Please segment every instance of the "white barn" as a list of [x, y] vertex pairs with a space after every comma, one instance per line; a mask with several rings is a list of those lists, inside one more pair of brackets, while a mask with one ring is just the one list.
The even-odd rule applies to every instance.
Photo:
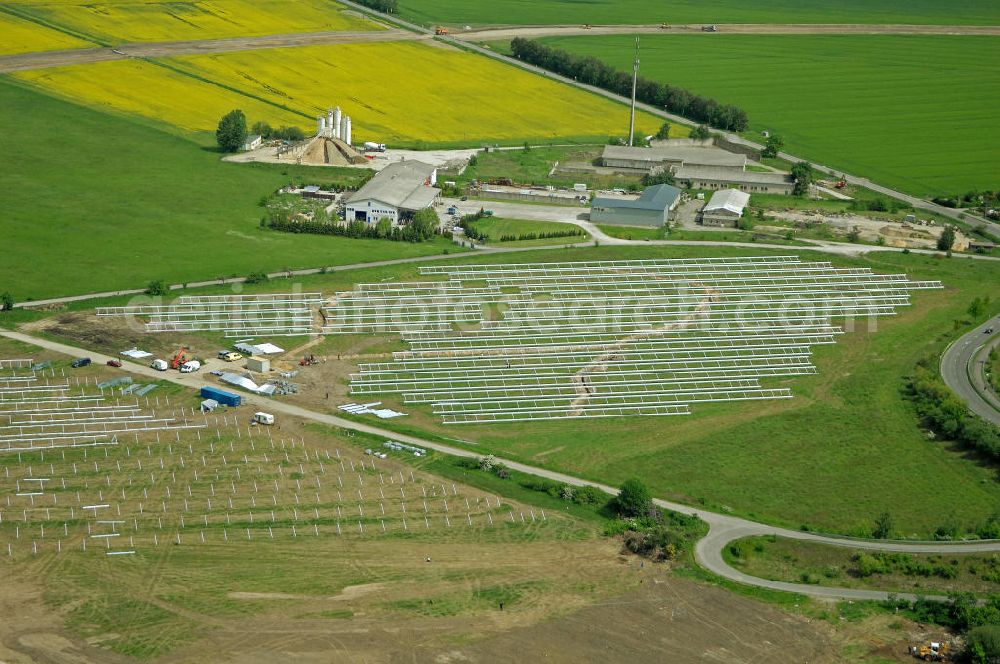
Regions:
[[714, 193], [709, 201], [701, 211], [701, 221], [704, 226], [736, 227], [750, 199], [750, 194], [736, 189], [724, 189]]
[[346, 202], [345, 220], [350, 221], [363, 221], [370, 224], [375, 224], [382, 218], [388, 218], [394, 225], [398, 225], [404, 217], [417, 211], [431, 206], [442, 191], [436, 188], [437, 167], [422, 162], [409, 160], [390, 164], [376, 175], [356, 192], [349, 196]]

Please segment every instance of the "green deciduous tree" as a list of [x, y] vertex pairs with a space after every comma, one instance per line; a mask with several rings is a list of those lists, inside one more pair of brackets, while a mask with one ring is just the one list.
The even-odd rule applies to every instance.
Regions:
[[251, 133], [259, 135], [265, 139], [271, 138], [274, 131], [269, 123], [262, 121], [256, 121], [251, 128]]
[[708, 126], [703, 124], [698, 126], [691, 130], [690, 134], [690, 138], [695, 139], [706, 139], [711, 137], [711, 131]]
[[220, 148], [226, 152], [238, 152], [243, 146], [247, 137], [247, 129], [246, 118], [244, 114], [241, 110], [237, 109], [227, 113], [220, 121], [216, 133], [217, 142]]
[[967, 635], [967, 653], [971, 661], [975, 664], [992, 664], [1000, 661], [1000, 625], [984, 625], [971, 629]]
[[8, 292], [4, 292], [0, 297], [0, 311], [11, 311], [14, 306], [14, 300], [12, 295]]
[[791, 168], [791, 174], [794, 180], [793, 194], [797, 196], [803, 196], [807, 194], [814, 177], [812, 166], [807, 162], [798, 162]]
[[953, 227], [949, 225], [944, 228], [942, 233], [937, 240], [937, 249], [941, 251], [950, 251], [954, 245], [955, 237], [955, 231]]
[[664, 122], [656, 133], [655, 136], [656, 139], [664, 140], [669, 138], [671, 127], [670, 122]]
[[149, 282], [144, 293], [151, 296], [161, 296], [166, 295], [168, 288], [163, 280], [154, 280]]
[[893, 520], [891, 515], [887, 510], [877, 516], [873, 531], [873, 536], [877, 539], [887, 539], [892, 535], [893, 529]]
[[614, 508], [620, 516], [629, 517], [645, 516], [649, 513], [652, 502], [650, 491], [641, 480], [634, 478], [625, 481], [621, 486], [618, 495], [614, 500]]
[[782, 138], [776, 135], [769, 135], [766, 141], [765, 146], [760, 155], [765, 158], [776, 158], [781, 149], [784, 147], [784, 142]]

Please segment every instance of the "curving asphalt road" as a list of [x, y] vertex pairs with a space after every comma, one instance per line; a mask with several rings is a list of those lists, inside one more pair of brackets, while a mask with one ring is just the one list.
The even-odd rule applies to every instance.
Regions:
[[[773, 581], [748, 575], [733, 568], [724, 561], [722, 552], [730, 542], [744, 537], [771, 535], [860, 550], [913, 553], [929, 553], [946, 554], [984, 552], [1000, 552], [1000, 541], [974, 541], [959, 543], [879, 541], [844, 538], [790, 530], [655, 498], [654, 503], [663, 508], [700, 518], [709, 525], [709, 534], [696, 544], [695, 558], [702, 567], [721, 577], [744, 584], [826, 599], [883, 600], [891, 595], [916, 600], [914, 595], [869, 590], [840, 588]], [[256, 395], [244, 395], [245, 403], [273, 412], [337, 427], [401, 441], [459, 457], [472, 458], [480, 456], [475, 452], [324, 413], [314, 411], [283, 401]], [[2, 336], [70, 356], [87, 356], [102, 364], [113, 358], [104, 354], [8, 330], [0, 330]], [[612, 495], [618, 494], [616, 488], [553, 471], [498, 457], [500, 462], [515, 470], [543, 478], [576, 486], [594, 486]], [[165, 380], [194, 389], [204, 386], [217, 386], [197, 374], [181, 374], [173, 372], [158, 372], [147, 366], [129, 363], [125, 366], [128, 372], [156, 380]], [[944, 596], [927, 596], [927, 599], [946, 600]]]
[[[1000, 398], [987, 386], [982, 365], [991, 348], [1000, 345], [1000, 316], [990, 319], [951, 344], [942, 356], [940, 367], [941, 374], [945, 382], [968, 406], [975, 414], [1000, 427]], [[986, 333], [991, 329], [993, 333]]]

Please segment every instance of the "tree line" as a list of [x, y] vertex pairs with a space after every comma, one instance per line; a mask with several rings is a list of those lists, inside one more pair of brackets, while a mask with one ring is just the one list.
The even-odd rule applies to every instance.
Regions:
[[272, 211], [266, 221], [266, 226], [271, 229], [284, 232], [339, 236], [358, 239], [384, 239], [394, 241], [421, 242], [433, 239], [439, 233], [439, 220], [436, 212], [432, 209], [428, 208], [416, 212], [407, 224], [402, 226], [393, 226], [389, 218], [382, 218], [375, 224], [369, 224], [363, 221], [350, 221], [346, 223], [324, 220], [312, 220], [298, 219], [284, 211]]
[[[511, 41], [512, 54], [517, 59], [573, 79], [579, 82], [591, 85], [625, 96], [631, 96], [632, 82], [632, 73], [618, 70], [593, 56], [580, 56], [561, 49], [548, 47], [535, 40], [518, 37]], [[721, 104], [714, 99], [698, 95], [679, 87], [639, 77], [636, 84], [636, 97], [640, 101], [721, 129], [738, 132], [748, 128], [748, 117], [744, 110], [732, 104]]]
[[358, 3], [371, 9], [385, 13], [393, 14], [398, 13], [398, 4], [397, 0], [357, 0]]

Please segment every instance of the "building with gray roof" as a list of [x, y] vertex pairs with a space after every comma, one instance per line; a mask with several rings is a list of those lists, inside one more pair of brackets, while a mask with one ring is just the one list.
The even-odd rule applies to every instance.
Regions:
[[387, 166], [358, 190], [347, 198], [345, 215], [346, 221], [362, 221], [373, 224], [378, 222], [381, 218], [389, 218], [394, 225], [399, 224], [403, 219], [417, 211], [431, 206], [442, 191], [434, 187], [436, 183], [437, 170], [435, 166], [417, 161], [409, 160], [393, 163]]
[[700, 166], [688, 166], [684, 165], [676, 171], [675, 176], [678, 183], [690, 188], [713, 190], [732, 188], [751, 193], [769, 193], [789, 195], [793, 192], [794, 180], [790, 174], [773, 172], [756, 172], [722, 167]]
[[665, 184], [647, 187], [638, 199], [594, 198], [591, 205], [590, 220], [595, 223], [618, 225], [661, 227], [668, 222], [670, 212], [675, 209], [679, 201], [681, 192], [678, 188]]
[[648, 172], [657, 167], [675, 169], [684, 165], [721, 166], [744, 169], [748, 158], [742, 154], [738, 154], [710, 146], [693, 145], [645, 147], [634, 147], [614, 145], [604, 146], [601, 158], [601, 165], [610, 168]]

